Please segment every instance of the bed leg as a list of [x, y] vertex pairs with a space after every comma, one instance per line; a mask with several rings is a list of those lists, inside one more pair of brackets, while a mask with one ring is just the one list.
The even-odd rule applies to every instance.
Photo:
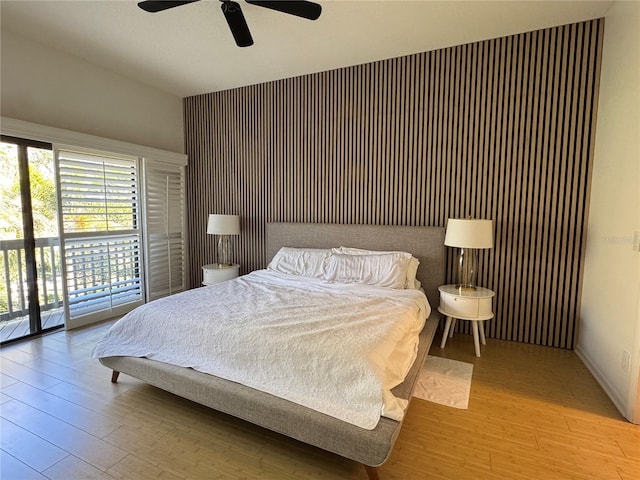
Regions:
[[367, 465], [363, 465], [367, 474], [369, 480], [380, 480], [379, 477], [378, 472], [376, 467], [374, 467]]
[[111, 383], [117, 383], [117, 382], [120, 372], [113, 370], [111, 379]]

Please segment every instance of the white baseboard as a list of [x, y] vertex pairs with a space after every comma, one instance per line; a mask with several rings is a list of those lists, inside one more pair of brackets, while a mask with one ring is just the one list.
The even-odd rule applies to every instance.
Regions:
[[608, 381], [603, 373], [591, 359], [587, 353], [578, 345], [575, 350], [576, 354], [580, 358], [587, 368], [609, 397], [620, 412], [627, 420], [632, 421], [627, 415], [627, 410], [626, 399], [621, 398], [619, 394], [613, 386]]

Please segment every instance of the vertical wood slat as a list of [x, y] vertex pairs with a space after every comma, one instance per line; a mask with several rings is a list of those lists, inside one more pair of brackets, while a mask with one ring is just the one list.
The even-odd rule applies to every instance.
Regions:
[[[201, 284], [201, 265], [214, 261], [214, 240], [205, 234], [208, 213], [233, 213], [241, 215], [242, 234], [237, 240], [237, 260], [245, 272], [264, 267], [269, 259], [265, 258], [264, 227], [268, 221], [391, 224], [444, 226], [448, 217], [492, 218], [495, 223], [495, 249], [480, 252], [480, 283], [496, 291], [495, 318], [487, 324], [487, 336], [573, 349], [577, 334], [603, 23], [600, 19], [262, 84], [187, 98], [184, 102], [187, 152], [191, 160], [187, 172], [191, 287]], [[448, 281], [454, 281], [454, 249], [447, 249]], [[467, 321], [458, 327], [468, 332]]]

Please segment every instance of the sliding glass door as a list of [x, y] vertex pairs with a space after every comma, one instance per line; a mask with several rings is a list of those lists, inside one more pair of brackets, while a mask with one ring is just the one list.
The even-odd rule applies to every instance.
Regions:
[[2, 136], [0, 147], [0, 341], [5, 342], [61, 326], [64, 322], [61, 261], [56, 202], [55, 168], [51, 145], [28, 140]]
[[[4, 342], [63, 326], [69, 329], [125, 314], [145, 301], [186, 290], [185, 260], [184, 171], [186, 159], [144, 147], [113, 143], [115, 152], [102, 149], [111, 142], [103, 139], [94, 145], [94, 139], [75, 134], [66, 137], [61, 131], [50, 132], [36, 128], [38, 141], [21, 138], [21, 125], [15, 126], [9, 136], [2, 135], [0, 146], [0, 341]], [[60, 143], [45, 143], [53, 135]]]

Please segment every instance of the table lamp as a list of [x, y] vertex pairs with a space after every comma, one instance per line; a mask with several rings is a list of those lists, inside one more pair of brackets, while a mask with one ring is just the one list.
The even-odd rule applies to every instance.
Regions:
[[228, 268], [232, 266], [230, 259], [230, 235], [239, 235], [240, 231], [239, 215], [234, 215], [210, 214], [208, 217], [207, 234], [218, 235], [217, 256], [219, 268]]
[[477, 249], [482, 249], [493, 248], [493, 224], [492, 220], [480, 219], [458, 219], [448, 218], [444, 245], [459, 248], [456, 264], [457, 268], [457, 287], [463, 290], [475, 290], [477, 277], [478, 263]]

